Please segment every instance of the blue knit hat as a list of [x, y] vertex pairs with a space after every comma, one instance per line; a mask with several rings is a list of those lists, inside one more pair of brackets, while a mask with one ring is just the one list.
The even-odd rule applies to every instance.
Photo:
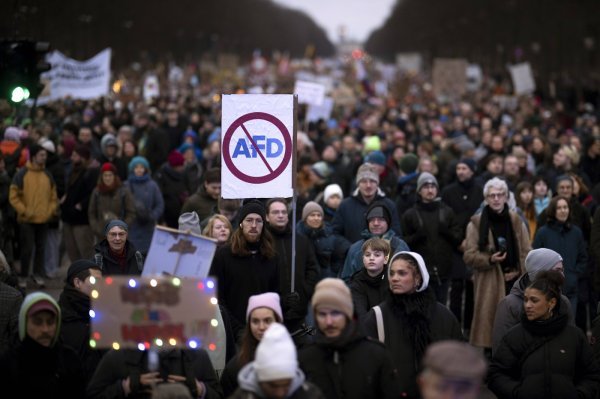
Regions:
[[145, 157], [141, 156], [136, 156], [129, 161], [128, 169], [130, 173], [132, 173], [136, 165], [140, 164], [146, 168], [147, 173], [150, 173], [150, 167], [149, 163]]

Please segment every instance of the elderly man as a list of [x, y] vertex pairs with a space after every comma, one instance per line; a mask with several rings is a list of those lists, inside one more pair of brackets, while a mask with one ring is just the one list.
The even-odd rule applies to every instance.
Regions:
[[361, 233], [367, 226], [366, 220], [360, 216], [365, 214], [371, 203], [377, 200], [386, 203], [387, 208], [391, 210], [391, 220], [389, 226], [396, 234], [401, 235], [401, 229], [397, 210], [395, 205], [383, 192], [379, 187], [379, 175], [374, 167], [369, 164], [364, 164], [359, 167], [356, 177], [356, 182], [358, 187], [351, 196], [342, 201], [333, 219], [332, 224], [335, 233], [343, 236], [351, 242], [355, 242], [361, 239]]
[[245, 204], [240, 211], [239, 215], [240, 221], [239, 228], [232, 234], [230, 242], [216, 251], [209, 274], [215, 276], [218, 280], [219, 287], [218, 294], [219, 303], [225, 307], [231, 319], [234, 332], [237, 336], [245, 325], [247, 304], [250, 296], [267, 292], [278, 292], [280, 287], [278, 268], [278, 261], [272, 236], [270, 232], [264, 228], [266, 217], [264, 206], [259, 202], [254, 200]]
[[318, 331], [316, 342], [305, 347], [299, 354], [300, 365], [308, 380], [318, 386], [328, 399], [347, 398], [398, 398], [400, 394], [398, 382], [398, 375], [392, 364], [392, 360], [383, 345], [366, 337], [354, 319], [354, 310], [350, 290], [341, 279], [325, 278], [317, 284], [312, 300]]
[[144, 260], [142, 255], [127, 238], [128, 236], [128, 225], [122, 220], [115, 219], [107, 223], [104, 232], [105, 239], [98, 243], [95, 248], [94, 260], [96, 264], [102, 271], [103, 275], [140, 275], [143, 269]]
[[59, 342], [61, 310], [53, 298], [44, 293], [36, 292], [26, 297], [21, 307], [19, 315], [19, 334], [20, 344], [10, 349], [0, 360], [0, 381], [3, 397], [11, 398], [15, 397], [32, 398], [84, 398], [85, 383], [80, 360], [72, 349]]
[[485, 185], [483, 190], [486, 203], [481, 213], [473, 216], [467, 228], [463, 258], [466, 264], [474, 269], [474, 314], [470, 336], [470, 341], [473, 345], [489, 349], [492, 345], [492, 337], [493, 323], [497, 306], [517, 278], [521, 275], [524, 270], [526, 256], [531, 249], [527, 228], [518, 214], [508, 209], [507, 201], [509, 192], [506, 182], [498, 178], [492, 178]]

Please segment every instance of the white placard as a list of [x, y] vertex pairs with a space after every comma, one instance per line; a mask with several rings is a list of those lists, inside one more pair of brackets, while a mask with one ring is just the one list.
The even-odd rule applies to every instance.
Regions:
[[148, 75], [145, 80], [143, 90], [143, 96], [145, 101], [149, 101], [154, 98], [159, 97], [160, 93], [159, 83], [158, 79], [156, 75]]
[[151, 243], [145, 262], [142, 276], [151, 276], [170, 275], [180, 277], [200, 278], [201, 279], [207, 277], [216, 249], [216, 241], [210, 238], [182, 232], [172, 229], [157, 226], [154, 231], [153, 237]]
[[467, 90], [472, 91], [476, 91], [480, 89], [483, 82], [483, 74], [481, 68], [478, 64], [469, 64], [466, 69], [467, 81]]
[[416, 73], [420, 72], [422, 68], [422, 56], [418, 53], [400, 53], [396, 55], [396, 65], [398, 69], [405, 72]]
[[509, 68], [513, 83], [515, 95], [529, 94], [533, 92], [536, 88], [531, 67], [529, 63], [522, 63], [520, 64], [513, 65], [509, 67]]
[[319, 106], [313, 105], [309, 105], [307, 112], [307, 120], [310, 122], [317, 121], [320, 119], [327, 121], [330, 119], [333, 110], [334, 104], [334, 100], [330, 97], [326, 97], [323, 102], [323, 104]]
[[301, 104], [308, 104], [320, 106], [324, 102], [325, 94], [326, 90], [323, 84], [299, 80], [297, 80], [295, 84], [294, 93], [298, 95], [298, 102]]
[[221, 194], [224, 199], [291, 197], [293, 193], [292, 183], [294, 147], [294, 96], [281, 94], [265, 95], [254, 94], [228, 95], [223, 94], [222, 99], [222, 141]]
[[52, 65], [52, 69], [42, 76], [49, 80], [50, 89], [48, 97], [40, 97], [40, 103], [64, 98], [68, 96], [75, 99], [93, 99], [99, 97], [108, 95], [110, 88], [110, 71], [111, 49], [107, 48], [88, 60], [84, 61], [78, 61], [67, 57], [59, 51], [55, 51], [47, 56], [47, 61]]

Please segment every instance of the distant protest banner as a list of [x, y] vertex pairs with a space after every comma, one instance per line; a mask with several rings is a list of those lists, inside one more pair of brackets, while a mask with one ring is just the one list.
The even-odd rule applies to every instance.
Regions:
[[468, 64], [466, 59], [435, 59], [433, 69], [433, 87], [434, 93], [438, 99], [458, 99], [466, 92], [467, 84], [467, 75], [466, 73]]
[[514, 89], [514, 94], [517, 95], [530, 94], [534, 92], [536, 88], [535, 82], [530, 64], [528, 63], [522, 63], [520, 64], [513, 65], [509, 67], [509, 68], [513, 83]]
[[125, 348], [136, 348], [140, 350], [182, 348], [204, 348], [210, 351], [217, 350], [216, 331], [219, 323], [215, 315], [218, 304], [216, 297], [216, 282], [211, 279], [194, 280], [175, 277], [156, 277], [109, 276], [99, 279], [92, 279], [91, 304], [90, 317], [91, 321], [90, 346], [94, 348], [111, 348], [117, 350]]
[[44, 79], [48, 79], [49, 83], [48, 97], [40, 97], [40, 103], [51, 101], [68, 97], [76, 99], [92, 99], [108, 95], [110, 88], [110, 73], [111, 51], [109, 47], [90, 59], [85, 61], [78, 61], [67, 57], [59, 51], [55, 51], [48, 55], [47, 60], [52, 66], [51, 70], [43, 75]]
[[155, 229], [149, 251], [146, 257], [142, 276], [151, 276], [170, 275], [179, 277], [202, 278], [206, 278], [208, 274], [216, 248], [216, 241], [210, 238], [163, 227], [158, 225]]

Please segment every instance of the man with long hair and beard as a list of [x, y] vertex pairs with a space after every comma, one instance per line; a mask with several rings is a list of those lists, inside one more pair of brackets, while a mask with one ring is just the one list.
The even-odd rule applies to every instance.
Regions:
[[423, 258], [418, 253], [403, 251], [397, 253], [392, 257], [388, 270], [388, 276], [390, 295], [378, 306], [371, 309], [364, 318], [364, 329], [366, 334], [381, 341], [392, 355], [393, 364], [400, 370], [400, 387], [401, 397], [412, 398], [419, 397], [416, 380], [426, 348], [433, 342], [447, 339], [464, 340], [458, 321], [448, 308], [436, 301], [433, 291], [429, 286], [429, 274]]
[[239, 214], [239, 228], [232, 235], [230, 243], [218, 249], [214, 257], [209, 274], [216, 277], [219, 285], [218, 294], [219, 303], [226, 308], [231, 319], [234, 335], [239, 338], [239, 335], [246, 323], [246, 310], [249, 298], [253, 295], [279, 291], [279, 275], [275, 250], [272, 237], [268, 230], [264, 229], [265, 217], [265, 208], [259, 201], [250, 201], [243, 206]]

